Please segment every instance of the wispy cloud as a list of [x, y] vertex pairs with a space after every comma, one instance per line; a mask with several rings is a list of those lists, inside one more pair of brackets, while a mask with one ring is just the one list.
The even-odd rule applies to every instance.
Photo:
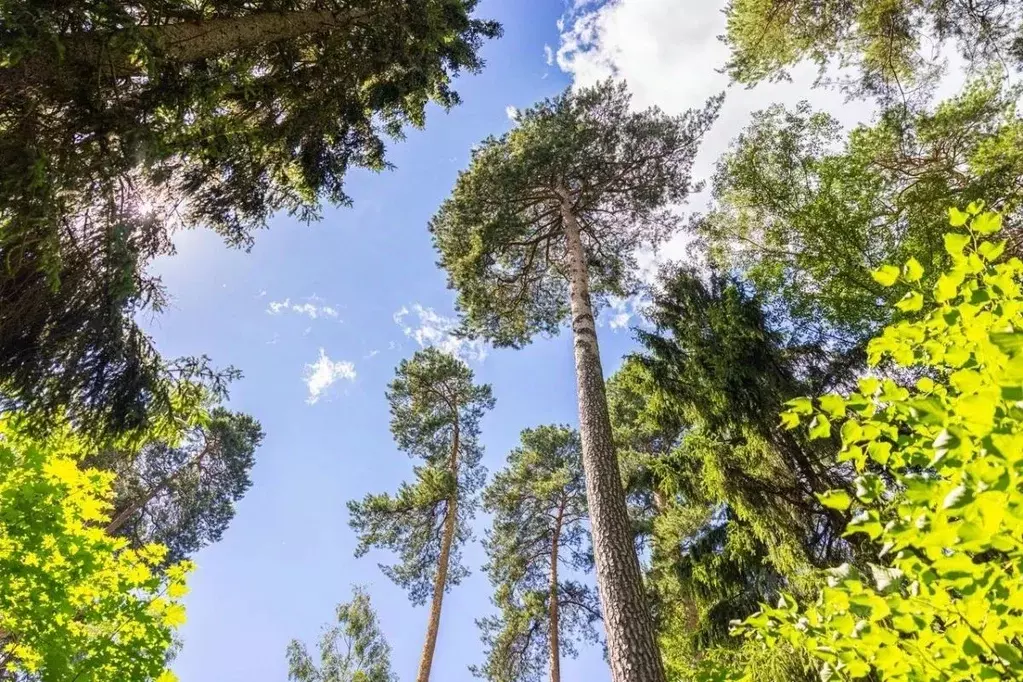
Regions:
[[553, 48], [549, 44], [545, 44], [543, 50], [544, 48], [545, 63], [550, 66], [554, 64], [555, 55]]
[[434, 309], [425, 307], [417, 303], [412, 305], [411, 310], [404, 306], [395, 313], [393, 317], [396, 324], [400, 326], [406, 336], [416, 341], [420, 347], [432, 346], [467, 361], [483, 361], [487, 354], [487, 348], [482, 340], [459, 337], [454, 334], [459, 325], [456, 318], [440, 315]]
[[512, 105], [508, 105], [505, 110], [506, 115], [508, 119], [514, 122], [518, 120], [519, 111], [516, 107]]
[[319, 348], [319, 358], [316, 362], [305, 366], [304, 380], [308, 389], [308, 396], [306, 402], [311, 405], [316, 404], [323, 395], [337, 382], [341, 380], [354, 381], [357, 375], [354, 364], [349, 361], [335, 361], [330, 359], [323, 348]]
[[338, 310], [334, 307], [327, 305], [318, 305], [314, 302], [296, 303], [292, 303], [289, 297], [281, 301], [274, 301], [270, 302], [267, 308], [267, 313], [273, 315], [278, 315], [286, 312], [290, 312], [306, 316], [312, 319], [327, 318], [336, 319], [340, 316]]

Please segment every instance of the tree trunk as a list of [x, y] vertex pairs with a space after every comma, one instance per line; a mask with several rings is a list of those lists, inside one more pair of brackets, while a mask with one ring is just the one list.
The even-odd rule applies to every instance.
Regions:
[[558, 568], [560, 536], [562, 525], [565, 503], [564, 497], [558, 510], [552, 541], [551, 566], [549, 596], [550, 682], [560, 682], [560, 633]]
[[426, 638], [418, 671], [417, 682], [428, 682], [430, 675], [438, 636], [442, 604], [446, 583], [450, 554], [454, 539], [457, 522], [458, 489], [457, 485], [459, 440], [459, 432], [456, 404], [455, 409], [456, 417], [452, 450], [449, 460], [449, 467], [453, 480], [454, 488], [448, 501], [445, 519], [444, 531], [435, 580]]
[[569, 261], [570, 306], [576, 368], [582, 454], [592, 533], [598, 591], [603, 606], [605, 629], [613, 682], [665, 682], [665, 676], [643, 587], [640, 566], [636, 553], [613, 439], [605, 392], [605, 387], [589, 290], [587, 258], [569, 194], [562, 191], [561, 211]]
[[[179, 22], [155, 26], [142, 26], [135, 29], [145, 36], [161, 58], [169, 62], [186, 63], [217, 56], [233, 50], [249, 48], [268, 43], [293, 39], [303, 35], [324, 32], [347, 26], [378, 11], [363, 9], [344, 12], [320, 10], [307, 10], [291, 12], [259, 12], [239, 17], [220, 18], [197, 22]], [[118, 33], [95, 34], [84, 32], [69, 34], [61, 39], [64, 48], [63, 65], [55, 56], [34, 55], [0, 71], [0, 84], [39, 84], [85, 77], [91, 79], [98, 75], [108, 79], [138, 74], [142, 70], [140, 65], [132, 60], [135, 41], [126, 44]]]

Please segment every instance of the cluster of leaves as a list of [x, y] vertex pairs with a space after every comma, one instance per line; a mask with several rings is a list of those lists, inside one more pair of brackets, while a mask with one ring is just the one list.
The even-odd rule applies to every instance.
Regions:
[[1023, 5], [1017, 0], [966, 0], [907, 2], [895, 0], [861, 0], [856, 2], [797, 0], [732, 0], [727, 7], [726, 41], [732, 53], [726, 69], [734, 80], [750, 86], [763, 80], [787, 79], [789, 68], [806, 59], [818, 65], [823, 79], [829, 66], [852, 67], [859, 76], [844, 84], [849, 91], [860, 94], [875, 94], [903, 100], [934, 82], [943, 70], [940, 51], [934, 47], [951, 41], [971, 67], [978, 68], [990, 63], [1023, 67]]
[[166, 666], [174, 629], [184, 622], [184, 610], [179, 601], [186, 591], [184, 582], [191, 564], [182, 561], [163, 570], [167, 549], [155, 543], [130, 549], [128, 541], [105, 533], [113, 498], [112, 474], [79, 466], [84, 448], [82, 441], [65, 433], [40, 442], [26, 434], [22, 417], [9, 413], [0, 423], [0, 663], [2, 674], [24, 675], [31, 679], [105, 682], [112, 679], [170, 682], [174, 679]]
[[[809, 421], [810, 438], [830, 438], [840, 419], [841, 459], [853, 464], [858, 472], [851, 491], [835, 490], [820, 496], [824, 505], [853, 514], [847, 533], [866, 538], [877, 547], [876, 559], [862, 571], [847, 565], [831, 570], [816, 602], [804, 606], [788, 595], [745, 622], [739, 631], [771, 648], [781, 642], [808, 653], [823, 679], [878, 679], [909, 682], [946, 680], [1015, 679], [1023, 663], [1023, 426], [1023, 263], [1018, 258], [1000, 259], [1006, 242], [992, 240], [1001, 227], [1001, 216], [974, 203], [966, 211], [950, 210], [954, 231], [945, 235], [945, 249], [953, 265], [923, 288], [924, 268], [912, 258], [901, 268], [885, 266], [873, 273], [881, 286], [910, 285], [898, 305], [908, 318], [889, 326], [869, 344], [869, 363], [900, 368], [896, 379], [864, 376], [853, 393], [794, 400], [782, 418], [791, 429]], [[751, 679], [752, 671], [732, 671], [730, 679]]]
[[[839, 348], [859, 346], [899, 313], [888, 304], [894, 303], [891, 292], [870, 278], [869, 272], [887, 262], [903, 262], [912, 254], [925, 266], [925, 284], [949, 263], [940, 241], [946, 228], [944, 208], [985, 198], [1015, 224], [1020, 216], [1019, 189], [1023, 180], [1023, 123], [1015, 106], [1020, 92], [995, 79], [979, 79], [931, 110], [888, 110], [875, 124], [858, 126], [845, 139], [837, 119], [802, 104], [790, 110], [777, 105], [757, 114], [719, 162], [714, 179], [714, 208], [694, 223], [716, 266], [739, 270], [771, 308], [783, 310], [794, 337]], [[1009, 253], [1021, 253], [1017, 231], [1007, 234]]]
[[287, 647], [288, 679], [294, 682], [396, 682], [397, 678], [390, 668], [390, 647], [385, 640], [369, 595], [363, 588], [355, 587], [351, 600], [338, 605], [336, 611], [337, 625], [325, 629], [318, 642], [319, 664], [315, 661], [301, 641], [293, 640]]

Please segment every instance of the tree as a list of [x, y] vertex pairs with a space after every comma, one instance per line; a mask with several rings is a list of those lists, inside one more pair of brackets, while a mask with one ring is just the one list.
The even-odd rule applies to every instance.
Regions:
[[397, 677], [390, 669], [390, 649], [379, 625], [377, 615], [372, 606], [369, 594], [363, 588], [355, 587], [352, 600], [338, 605], [336, 611], [337, 625], [325, 629], [318, 643], [319, 665], [312, 659], [303, 643], [292, 639], [287, 648], [287, 657], [289, 669], [288, 679], [294, 682], [397, 682]]
[[375, 546], [399, 553], [399, 563], [381, 568], [387, 576], [408, 591], [412, 602], [418, 605], [431, 598], [428, 626], [417, 681], [428, 682], [438, 634], [444, 593], [469, 573], [460, 561], [460, 547], [472, 536], [469, 524], [478, 504], [477, 495], [486, 475], [480, 463], [482, 448], [478, 442], [480, 418], [494, 405], [490, 386], [473, 384], [473, 372], [460, 360], [430, 347], [401, 362], [387, 394], [391, 409], [391, 430], [399, 448], [422, 462], [414, 468], [414, 482], [402, 484], [396, 494], [369, 494], [361, 501], [349, 501], [350, 524], [360, 537], [356, 555], [363, 555]]
[[550, 682], [560, 682], [560, 662], [562, 653], [574, 656], [573, 637], [595, 640], [592, 623], [600, 618], [596, 597], [588, 586], [561, 576], [560, 568], [587, 570], [592, 564], [589, 536], [585, 523], [587, 515], [579, 433], [564, 426], [545, 426], [522, 431], [521, 446], [510, 452], [507, 468], [496, 475], [483, 494], [484, 509], [495, 516], [485, 544], [489, 559], [486, 569], [495, 588], [494, 604], [500, 609], [500, 615], [479, 621], [487, 651], [487, 661], [475, 674], [495, 682], [540, 680], [547, 662]]
[[[956, 96], [930, 110], [913, 114], [885, 113], [876, 124], [858, 126], [845, 139], [836, 120], [803, 104], [791, 111], [776, 106], [754, 115], [753, 122], [720, 160], [714, 180], [714, 203], [711, 211], [694, 224], [709, 248], [713, 263], [724, 270], [739, 270], [765, 299], [766, 305], [789, 316], [792, 330], [806, 342], [842, 349], [859, 347], [899, 312], [893, 294], [869, 277], [869, 271], [891, 260], [902, 263], [913, 254], [932, 278], [948, 263], [941, 241], [946, 217], [941, 207], [954, 203], [965, 204], [984, 196], [1005, 212], [1009, 225], [1018, 223], [1023, 171], [1023, 124], [1015, 105], [1019, 92], [994, 81], [976, 81]], [[1022, 255], [1019, 230], [1007, 230], [1011, 252]]]
[[661, 242], [681, 221], [669, 208], [682, 201], [691, 189], [690, 169], [701, 137], [715, 118], [721, 99], [715, 98], [703, 109], [671, 118], [656, 109], [631, 113], [626, 87], [609, 81], [594, 87], [566, 93], [521, 112], [514, 130], [498, 138], [487, 138], [473, 153], [470, 167], [460, 175], [453, 193], [429, 225], [450, 285], [456, 289], [466, 332], [485, 337], [499, 346], [520, 347], [537, 333], [555, 334], [566, 319], [571, 320], [574, 341], [583, 459], [594, 546], [598, 587], [603, 608], [614, 682], [660, 682], [664, 675], [645, 602], [638, 559], [634, 550], [606, 404], [593, 310], [607, 295], [627, 293], [634, 283], [635, 252], [641, 245]]
[[116, 452], [111, 464], [116, 472], [114, 514], [106, 529], [108, 533], [128, 538], [134, 549], [155, 542], [168, 547], [167, 562], [176, 562], [219, 540], [235, 513], [234, 505], [251, 485], [249, 474], [264, 434], [258, 422], [248, 415], [216, 407], [205, 422], [192, 428], [175, 444], [157, 440], [147, 444], [136, 455], [128, 457]]
[[82, 682], [105, 682], [112, 679], [171, 682], [176, 678], [166, 668], [175, 628], [184, 622], [184, 609], [179, 600], [186, 592], [184, 580], [192, 565], [185, 561], [165, 568], [166, 548], [154, 543], [131, 549], [126, 539], [104, 534], [113, 498], [112, 474], [82, 466], [83, 456], [89, 451], [87, 443], [64, 428], [45, 440], [34, 437], [23, 414], [7, 413], [0, 422], [0, 601], [0, 678], [16, 680], [78, 680]]
[[[964, 212], [952, 208], [945, 249], [953, 262], [932, 287], [921, 286], [921, 270], [916, 260], [874, 271], [883, 286], [901, 285], [915, 302], [912, 316], [886, 327], [868, 346], [871, 366], [886, 361], [908, 368], [931, 370], [913, 382], [871, 374], [861, 377], [857, 391], [792, 401], [782, 419], [794, 430], [808, 421], [827, 429], [810, 428], [810, 438], [830, 438], [833, 418], [842, 440], [842, 457], [857, 468], [855, 491], [833, 490], [820, 497], [831, 508], [856, 511], [849, 530], [885, 548], [865, 571], [846, 565], [829, 572], [827, 586], [813, 603], [803, 604], [789, 595], [746, 621], [742, 631], [764, 648], [787, 642], [808, 651], [821, 678], [925, 682], [955, 679], [1017, 679], [1023, 657], [1023, 579], [1018, 568], [1023, 560], [1023, 489], [1019, 470], [1023, 424], [1020, 413], [1023, 314], [1023, 265], [1018, 258], [1002, 259], [1005, 242], [997, 240], [1002, 218], [975, 202]], [[735, 669], [703, 679], [749, 679], [751, 670]]]
[[400, 137], [405, 125], [422, 126], [430, 100], [447, 107], [459, 101], [449, 84], [456, 73], [481, 69], [480, 45], [500, 32], [498, 24], [473, 18], [476, 0], [263, 0], [243, 3], [237, 0], [97, 3], [80, 0], [52, 5], [20, 0], [4, 5], [0, 51], [0, 239], [0, 392], [20, 407], [60, 412], [70, 406], [131, 406], [149, 394], [161, 394], [161, 361], [134, 319], [141, 309], [159, 310], [165, 298], [158, 281], [147, 274], [147, 263], [173, 251], [173, 230], [204, 224], [221, 233], [229, 244], [247, 246], [270, 215], [283, 210], [307, 220], [316, 217], [321, 198], [347, 205], [343, 182], [349, 168], [385, 169], [385, 137]]
[[[804, 579], [810, 568], [832, 566], [858, 557], [841, 536], [847, 519], [822, 505], [814, 495], [848, 483], [849, 473], [835, 459], [835, 448], [828, 442], [811, 443], [785, 431], [774, 416], [788, 400], [806, 391], [816, 392], [851, 383], [851, 375], [819, 348], [789, 345], [756, 299], [736, 281], [713, 274], [705, 279], [682, 267], [665, 267], [647, 312], [652, 328], [636, 330], [644, 351], [629, 357], [607, 384], [616, 440], [622, 447], [634, 514], [651, 547], [648, 581], [670, 678], [691, 679], [695, 663], [709, 655], [722, 657], [748, 654], [734, 651], [735, 639], [728, 637], [729, 621], [751, 615], [762, 602], [774, 600], [782, 587], [812, 595], [817, 585]], [[799, 679], [789, 670], [786, 679]]]
[[1005, 68], [1023, 66], [1023, 5], [1017, 0], [890, 2], [883, 0], [859, 0], [855, 2], [819, 2], [808, 0], [732, 0], [727, 7], [726, 41], [732, 53], [726, 68], [733, 79], [746, 85], [787, 78], [787, 69], [806, 59], [818, 65], [822, 79], [830, 66], [853, 66], [859, 73], [859, 80], [847, 84], [853, 92], [894, 96], [905, 99], [913, 90], [934, 81], [943, 69], [940, 46], [952, 42], [972, 69], [982, 69], [989, 63]]

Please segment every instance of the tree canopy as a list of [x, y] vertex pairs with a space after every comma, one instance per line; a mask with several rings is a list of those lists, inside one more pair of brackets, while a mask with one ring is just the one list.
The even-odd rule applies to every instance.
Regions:
[[588, 586], [559, 571], [588, 570], [592, 564], [579, 434], [566, 426], [543, 426], [521, 432], [521, 445], [509, 454], [507, 467], [496, 475], [483, 494], [484, 510], [494, 515], [485, 543], [489, 562], [485, 568], [495, 589], [493, 601], [500, 614], [479, 621], [487, 656], [486, 663], [474, 672], [493, 682], [540, 680], [548, 664], [552, 682], [560, 680], [560, 655], [576, 655], [573, 639], [597, 640], [593, 624], [601, 618], [595, 592]]
[[390, 649], [379, 624], [377, 615], [371, 604], [370, 596], [364, 588], [356, 587], [351, 600], [338, 605], [336, 609], [336, 625], [325, 628], [317, 644], [319, 660], [314, 660], [304, 644], [297, 640], [292, 640], [287, 647], [288, 679], [294, 682], [396, 682], [397, 676], [390, 670]]
[[469, 169], [461, 173], [453, 192], [429, 224], [442, 266], [447, 270], [466, 329], [494, 341], [497, 345], [522, 346], [538, 333], [556, 334], [568, 314], [568, 251], [563, 227], [562, 202], [567, 201], [577, 217], [586, 252], [591, 294], [600, 302], [607, 294], [623, 295], [635, 286], [635, 255], [640, 246], [656, 246], [681, 225], [680, 217], [668, 209], [686, 198], [693, 185], [689, 172], [702, 136], [714, 121], [722, 98], [715, 97], [702, 109], [671, 117], [655, 108], [640, 112], [630, 110], [630, 96], [624, 84], [608, 82], [566, 93], [519, 112], [513, 130], [501, 136], [488, 138], [474, 149]]
[[305, 219], [315, 218], [321, 198], [345, 205], [344, 177], [350, 168], [386, 169], [385, 137], [399, 137], [406, 125], [422, 126], [430, 100], [447, 107], [459, 101], [449, 82], [457, 73], [482, 68], [479, 50], [486, 39], [500, 34], [498, 24], [472, 17], [477, 0], [361, 0], [218, 2], [5, 3], [0, 39], [0, 262], [0, 394], [20, 408], [52, 412], [73, 408], [112, 414], [114, 430], [135, 426], [154, 398], [166, 395], [163, 362], [134, 320], [143, 308], [159, 311], [165, 298], [161, 286], [145, 269], [156, 256], [173, 253], [172, 234], [177, 227], [210, 226], [231, 244], [246, 246], [271, 214], [285, 211]]
[[822, 79], [830, 66], [853, 67], [857, 77], [844, 84], [854, 93], [894, 96], [903, 101], [923, 86], [932, 85], [943, 70], [941, 47], [952, 45], [972, 69], [981, 69], [990, 64], [1019, 69], [1023, 64], [1023, 4], [1015, 0], [892, 2], [885, 0], [858, 0], [854, 2], [798, 0], [731, 0], [727, 7], [727, 27], [725, 40], [732, 52], [726, 70], [735, 81], [748, 85], [786, 78], [789, 68], [806, 59], [819, 67]]

